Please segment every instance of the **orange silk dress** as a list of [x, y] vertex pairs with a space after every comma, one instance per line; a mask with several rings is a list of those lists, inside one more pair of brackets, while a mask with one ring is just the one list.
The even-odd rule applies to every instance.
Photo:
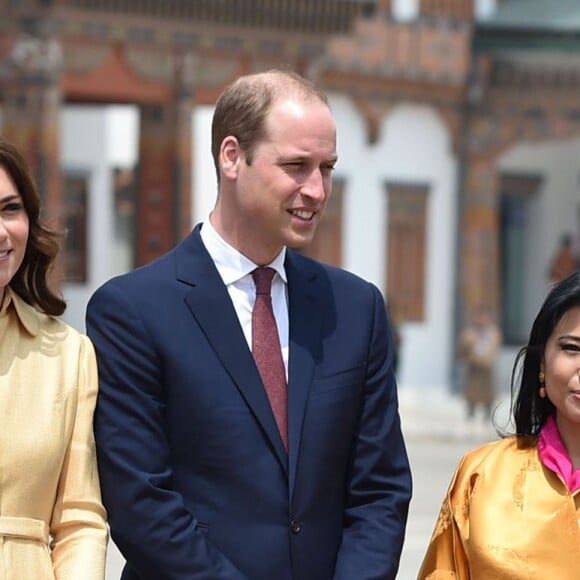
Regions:
[[532, 437], [510, 437], [483, 446], [466, 454], [461, 461], [452, 479], [418, 576], [418, 580], [576, 580], [580, 579], [580, 489], [571, 494], [561, 478], [542, 464], [537, 451], [537, 439]]

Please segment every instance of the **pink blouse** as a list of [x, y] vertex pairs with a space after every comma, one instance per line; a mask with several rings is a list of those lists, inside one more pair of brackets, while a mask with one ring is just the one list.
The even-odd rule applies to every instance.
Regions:
[[580, 489], [580, 468], [573, 471], [570, 457], [560, 436], [554, 415], [551, 415], [546, 421], [540, 433], [538, 443], [538, 451], [540, 459], [546, 467], [561, 477], [571, 493]]

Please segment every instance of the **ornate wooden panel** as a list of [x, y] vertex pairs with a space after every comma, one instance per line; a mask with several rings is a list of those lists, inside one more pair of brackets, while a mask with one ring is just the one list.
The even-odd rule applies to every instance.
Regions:
[[387, 245], [385, 253], [387, 260], [387, 296], [391, 306], [393, 318], [400, 321], [420, 321], [424, 320], [425, 298], [425, 256], [427, 205], [429, 185], [419, 184], [387, 183], [386, 188], [388, 199], [388, 216]]

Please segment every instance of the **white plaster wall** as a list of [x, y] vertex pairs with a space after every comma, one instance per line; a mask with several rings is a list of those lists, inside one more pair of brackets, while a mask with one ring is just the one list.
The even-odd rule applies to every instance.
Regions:
[[192, 186], [193, 188], [192, 225], [205, 220], [214, 206], [217, 192], [217, 181], [211, 151], [211, 122], [214, 106], [197, 106], [192, 113], [193, 172]]
[[580, 191], [580, 139], [564, 142], [547, 142], [538, 144], [522, 143], [515, 146], [503, 155], [499, 163], [500, 170], [506, 172], [517, 172], [543, 175], [543, 183], [530, 208], [530, 218], [527, 242], [528, 256], [526, 265], [527, 275], [525, 285], [526, 293], [523, 297], [526, 316], [530, 326], [537, 311], [549, 287], [548, 268], [563, 232], [573, 233], [578, 232], [579, 225]]
[[105, 120], [107, 129], [106, 134], [106, 148], [105, 153], [110, 164], [119, 167], [131, 167], [135, 166], [138, 160], [139, 134], [139, 110], [137, 106], [129, 105], [114, 105], [105, 108]]
[[388, 181], [423, 182], [430, 185], [428, 205], [426, 261], [426, 298], [424, 322], [403, 324], [402, 330], [402, 348], [399, 381], [402, 386], [448, 389], [450, 375], [453, 311], [454, 251], [456, 243], [456, 162], [450, 147], [448, 131], [435, 112], [425, 107], [413, 106], [399, 106], [385, 119], [378, 143], [373, 146], [367, 144], [363, 122], [359, 113], [345, 97], [333, 96], [330, 102], [337, 122], [339, 160], [336, 173], [346, 179], [344, 214], [344, 267], [377, 284], [384, 292], [385, 270], [384, 250], [386, 246], [387, 222], [387, 196], [383, 184]]
[[451, 148], [450, 136], [445, 125], [435, 112], [425, 107], [403, 106], [394, 111], [386, 121], [383, 129], [385, 136], [381, 158], [385, 160], [384, 178], [388, 180], [427, 182], [431, 186], [427, 208], [426, 289], [425, 319], [423, 323], [408, 323], [403, 326], [403, 348], [401, 360], [401, 384], [411, 386], [447, 389], [451, 372], [454, 309], [453, 294], [455, 270], [457, 171], [457, 164]]
[[477, 20], [483, 21], [490, 18], [496, 12], [497, 8], [497, 0], [475, 0], [475, 15]]
[[375, 148], [367, 143], [366, 127], [360, 113], [348, 98], [338, 95], [330, 95], [331, 107], [337, 126], [337, 143], [338, 161], [335, 172], [336, 176], [345, 180], [343, 214], [343, 267], [374, 283], [383, 290], [384, 271], [383, 256], [384, 252], [385, 202], [379, 171]]
[[135, 107], [93, 106], [67, 106], [62, 110], [60, 119], [61, 137], [61, 166], [66, 170], [89, 174], [88, 217], [87, 231], [88, 271], [87, 283], [65, 282], [62, 289], [68, 307], [62, 318], [74, 327], [84, 332], [85, 305], [96, 288], [115, 274], [113, 226], [114, 205], [113, 200], [112, 167], [131, 167], [135, 164], [137, 155], [138, 125], [137, 113]]
[[409, 21], [417, 18], [419, 11], [419, 0], [392, 0], [391, 7], [391, 13], [393, 18], [398, 21]]

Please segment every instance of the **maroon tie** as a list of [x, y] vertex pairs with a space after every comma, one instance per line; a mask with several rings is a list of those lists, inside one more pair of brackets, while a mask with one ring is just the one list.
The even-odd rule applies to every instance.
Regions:
[[275, 419], [285, 447], [288, 448], [287, 431], [287, 386], [284, 366], [277, 327], [272, 307], [271, 293], [271, 285], [275, 270], [268, 267], [260, 267], [251, 272], [256, 286], [256, 298], [252, 315], [252, 352], [272, 408]]

